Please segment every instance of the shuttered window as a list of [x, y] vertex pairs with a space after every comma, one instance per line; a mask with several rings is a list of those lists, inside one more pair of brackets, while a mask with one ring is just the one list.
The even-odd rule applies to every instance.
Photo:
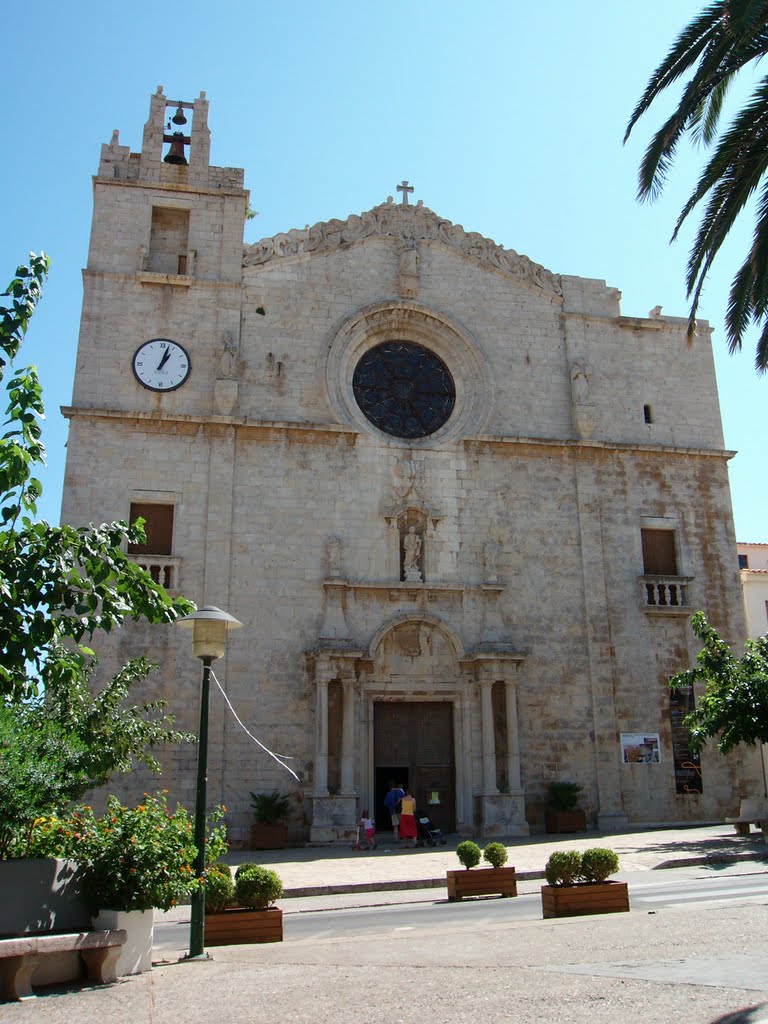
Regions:
[[145, 545], [130, 544], [128, 550], [132, 554], [149, 554], [170, 556], [172, 552], [173, 520], [174, 509], [173, 505], [167, 505], [144, 503], [131, 503], [130, 510], [130, 523], [133, 524], [139, 517], [145, 520], [144, 528], [147, 539]]
[[675, 544], [675, 534], [673, 530], [651, 529], [641, 529], [644, 575], [677, 576], [678, 572]]

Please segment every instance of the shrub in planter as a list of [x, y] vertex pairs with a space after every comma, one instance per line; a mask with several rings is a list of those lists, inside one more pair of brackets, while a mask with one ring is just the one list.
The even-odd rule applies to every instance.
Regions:
[[543, 918], [547, 918], [593, 914], [628, 912], [630, 908], [627, 882], [607, 881], [608, 876], [618, 869], [618, 858], [613, 851], [601, 848], [592, 848], [581, 855], [576, 851], [556, 852], [550, 857], [545, 870], [547, 884], [541, 888]]
[[458, 844], [456, 851], [457, 856], [461, 864], [467, 869], [477, 866], [480, 861], [482, 853], [481, 849], [478, 844], [471, 840], [465, 840]]
[[283, 895], [283, 889], [281, 881], [276, 872], [253, 864], [242, 864], [237, 869], [235, 876], [235, 883], [236, 899], [242, 906], [254, 909], [262, 909], [268, 907]]
[[483, 859], [487, 862], [494, 868], [500, 868], [508, 861], [508, 854], [507, 849], [502, 843], [496, 842], [492, 842], [487, 844], [483, 852]]
[[209, 914], [220, 913], [235, 900], [235, 886], [228, 866], [214, 863], [206, 869], [204, 889], [205, 897], [205, 912]]
[[254, 814], [255, 820], [258, 824], [273, 825], [285, 820], [290, 810], [290, 799], [275, 790], [270, 793], [251, 793], [251, 804]]
[[581, 878], [582, 870], [582, 855], [577, 851], [557, 851], [551, 854], [545, 867], [545, 875], [547, 883], [552, 886], [575, 884]]
[[577, 809], [579, 794], [583, 787], [577, 783], [559, 780], [555, 780], [548, 783], [547, 794], [547, 805], [549, 809], [556, 811], [571, 811]]
[[458, 845], [456, 852], [459, 859], [466, 869], [474, 867], [479, 863], [482, 856], [492, 867], [478, 871], [460, 870], [448, 871], [446, 881], [449, 900], [459, 900], [465, 897], [497, 895], [508, 897], [517, 896], [516, 876], [515, 867], [504, 867], [508, 857], [507, 849], [502, 843], [494, 842], [488, 843], [482, 852], [478, 844], [470, 840], [465, 840]]
[[606, 848], [592, 848], [585, 851], [582, 855], [582, 861], [581, 870], [584, 881], [598, 883], [605, 882], [608, 877], [619, 870], [619, 858], [615, 852]]

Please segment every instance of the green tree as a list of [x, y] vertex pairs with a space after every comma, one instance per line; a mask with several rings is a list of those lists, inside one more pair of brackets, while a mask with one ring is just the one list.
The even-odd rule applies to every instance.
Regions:
[[680, 139], [686, 136], [710, 149], [710, 155], [674, 227], [673, 241], [691, 212], [702, 203], [703, 211], [687, 264], [686, 288], [692, 301], [688, 332], [692, 339], [702, 289], [714, 259], [748, 200], [758, 188], [753, 241], [732, 283], [726, 318], [726, 334], [730, 353], [741, 349], [745, 332], [752, 322], [763, 327], [756, 349], [756, 368], [760, 374], [768, 367], [768, 117], [768, 77], [759, 80], [748, 98], [724, 130], [719, 128], [724, 99], [739, 70], [756, 63], [768, 52], [768, 0], [713, 0], [686, 26], [651, 78], [628, 123], [624, 141], [657, 98], [680, 78], [688, 75], [679, 104], [654, 135], [640, 165], [638, 198], [651, 201], [661, 194]]
[[746, 652], [741, 659], [736, 658], [728, 645], [707, 622], [703, 612], [697, 612], [691, 619], [692, 629], [704, 646], [697, 656], [697, 667], [676, 674], [668, 683], [674, 690], [703, 681], [706, 690], [697, 700], [697, 706], [683, 721], [690, 730], [690, 746], [698, 751], [709, 738], [719, 736], [716, 746], [720, 752], [727, 753], [738, 744], [768, 743], [768, 636], [746, 641]]
[[5, 382], [7, 397], [5, 432], [0, 440], [0, 651], [0, 695], [21, 701], [37, 693], [40, 683], [45, 688], [80, 676], [93, 652], [85, 644], [98, 629], [108, 632], [129, 618], [170, 624], [195, 606], [181, 597], [174, 600], [123, 552], [123, 542], [140, 543], [146, 540], [140, 522], [131, 526], [124, 522], [77, 527], [34, 521], [42, 487], [34, 473], [46, 460], [40, 425], [44, 412], [41, 386], [35, 366], [16, 368], [15, 361], [40, 296], [49, 265], [47, 256], [30, 254], [30, 266], [21, 266], [3, 296], [7, 301], [0, 309], [0, 382]]

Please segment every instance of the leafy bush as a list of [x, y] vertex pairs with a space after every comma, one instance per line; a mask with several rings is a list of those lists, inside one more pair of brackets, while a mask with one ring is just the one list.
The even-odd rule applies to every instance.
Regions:
[[467, 869], [469, 869], [479, 864], [482, 851], [478, 844], [471, 840], [465, 840], [458, 844], [456, 851], [457, 856], [461, 864]]
[[576, 850], [571, 851], [557, 851], [551, 854], [545, 867], [545, 875], [548, 885], [572, 885], [580, 879], [582, 872], [582, 855]]
[[235, 883], [236, 899], [242, 906], [254, 909], [260, 909], [268, 907], [283, 895], [283, 887], [280, 879], [276, 872], [253, 864], [242, 864], [237, 869], [235, 875]]
[[85, 861], [84, 894], [92, 909], [136, 910], [167, 909], [187, 899], [199, 886], [193, 867], [197, 851], [193, 839], [193, 822], [186, 809], [179, 805], [173, 812], [168, 808], [165, 794], [156, 797], [145, 795], [144, 803], [135, 808], [124, 807], [116, 797], [110, 796], [105, 815], [94, 823], [85, 837], [79, 854], [73, 851], [78, 860]]
[[578, 802], [578, 797], [583, 788], [580, 784], [572, 782], [556, 780], [548, 783], [547, 796], [547, 806], [551, 809], [557, 811], [570, 811], [576, 809]]
[[281, 822], [288, 816], [290, 809], [290, 799], [275, 790], [270, 793], [251, 793], [251, 804], [256, 822], [260, 824], [272, 825]]
[[619, 858], [615, 852], [606, 848], [592, 848], [585, 851], [582, 855], [582, 875], [587, 882], [603, 882], [611, 875], [619, 870]]
[[215, 863], [206, 869], [204, 888], [206, 913], [220, 913], [229, 905], [235, 901], [235, 885], [229, 867], [225, 865]]
[[508, 854], [506, 846], [499, 842], [492, 842], [487, 844], [483, 852], [483, 859], [495, 868], [500, 868], [508, 861]]

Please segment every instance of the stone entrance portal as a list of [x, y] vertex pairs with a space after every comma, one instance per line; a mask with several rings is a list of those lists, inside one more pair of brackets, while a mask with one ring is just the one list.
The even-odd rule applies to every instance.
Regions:
[[418, 815], [428, 815], [432, 823], [446, 832], [455, 831], [455, 776], [453, 718], [454, 712], [453, 703], [448, 701], [374, 701], [374, 726], [375, 814], [380, 831], [388, 829], [390, 824], [383, 808], [383, 801], [391, 779], [410, 789], [415, 797]]

